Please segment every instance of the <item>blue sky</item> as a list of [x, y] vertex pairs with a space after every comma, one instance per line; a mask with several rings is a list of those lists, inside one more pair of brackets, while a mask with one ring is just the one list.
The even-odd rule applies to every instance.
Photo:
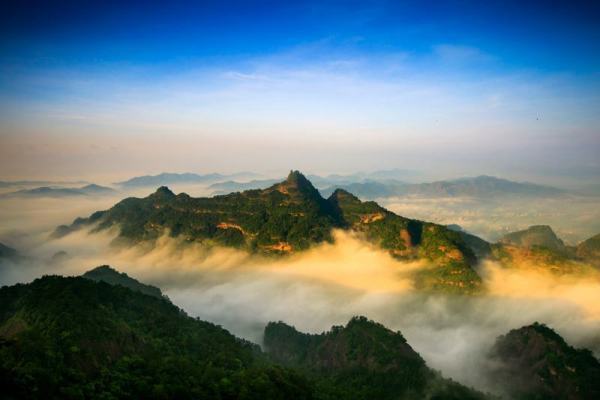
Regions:
[[455, 175], [494, 174], [519, 177], [577, 176], [598, 179], [600, 144], [600, 2], [416, 2], [248, 2], [87, 2], [22, 2], [10, 3], [0, 19], [0, 135], [3, 178], [23, 178], [51, 174], [67, 178], [75, 170], [84, 175], [102, 177], [167, 170], [194, 171], [250, 169], [268, 172], [298, 168], [318, 172], [348, 172], [358, 169], [415, 168]]

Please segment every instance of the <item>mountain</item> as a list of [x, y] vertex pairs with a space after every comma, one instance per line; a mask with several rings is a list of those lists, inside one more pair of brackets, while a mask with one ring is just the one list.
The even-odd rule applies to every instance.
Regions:
[[165, 298], [149, 296], [123, 286], [77, 277], [46, 276], [31, 283], [0, 287], [0, 380], [3, 399], [74, 399], [78, 398], [161, 399], [283, 399], [350, 400], [371, 398], [386, 399], [483, 399], [484, 395], [442, 377], [428, 368], [423, 360], [406, 342], [402, 336], [362, 317], [353, 318], [346, 327], [336, 327], [323, 335], [304, 335], [281, 323], [270, 323], [265, 329], [265, 343], [270, 353], [264, 354], [259, 346], [235, 337], [221, 327], [189, 316]]
[[119, 285], [112, 285], [79, 277], [46, 276], [31, 283], [0, 288], [0, 373], [1, 397], [7, 399], [80, 399], [84, 398], [119, 399], [314, 399], [315, 389], [298, 372], [268, 363], [258, 346], [235, 337], [221, 327], [191, 317], [166, 299], [146, 295]]
[[332, 193], [337, 188], [342, 188], [365, 198], [371, 198], [401, 196], [430, 197], [466, 197], [489, 198], [504, 196], [552, 197], [566, 194], [564, 190], [552, 187], [523, 182], [516, 182], [495, 177], [482, 175], [483, 176], [461, 178], [453, 180], [439, 181], [427, 183], [406, 183], [394, 180], [369, 180], [361, 182], [355, 182], [336, 185], [323, 189], [324, 194]]
[[13, 258], [18, 257], [18, 252], [14, 249], [1, 243], [0, 244], [0, 260], [3, 258]]
[[561, 336], [545, 325], [535, 323], [510, 332], [498, 338], [490, 354], [492, 369], [489, 373], [495, 382], [504, 382], [503, 389], [508, 391], [510, 398], [517, 399], [600, 399], [600, 364], [589, 350], [577, 350], [567, 344]]
[[223, 180], [226, 176], [215, 173], [203, 175], [192, 173], [162, 173], [157, 175], [148, 175], [135, 177], [125, 181], [114, 183], [117, 185], [126, 188], [130, 188], [154, 186], [153, 187], [178, 183], [208, 183]]
[[576, 255], [582, 259], [593, 264], [598, 267], [600, 267], [600, 234], [598, 234], [580, 243], [576, 248]]
[[89, 184], [78, 189], [88, 195], [97, 195], [114, 194], [115, 190], [111, 188], [94, 184]]
[[565, 252], [566, 248], [562, 240], [558, 238], [550, 226], [544, 225], [535, 225], [523, 230], [507, 234], [502, 237], [498, 242], [508, 245], [530, 248], [537, 247], [543, 247], [560, 252]]
[[229, 179], [254, 179], [260, 176], [259, 175], [251, 172], [242, 172], [234, 174], [225, 175], [214, 173], [204, 175], [192, 173], [163, 173], [156, 175], [148, 175], [135, 177], [125, 181], [115, 183], [115, 184], [124, 188], [155, 187], [176, 184], [201, 184], [213, 183]]
[[366, 180], [361, 182], [353, 182], [338, 184], [322, 189], [322, 193], [327, 196], [334, 192], [338, 188], [348, 191], [358, 196], [371, 199], [396, 196], [401, 196], [406, 194], [409, 186], [411, 185], [406, 183], [397, 181], [384, 181]]
[[339, 188], [330, 196], [329, 201], [333, 204], [344, 222], [346, 228], [362, 234], [368, 240], [377, 244], [382, 248], [388, 251], [395, 257], [401, 259], [423, 259], [436, 264], [435, 268], [425, 270], [420, 273], [417, 280], [417, 287], [424, 289], [432, 289], [452, 292], [473, 293], [480, 290], [481, 280], [472, 267], [476, 264], [477, 258], [474, 252], [465, 241], [462, 234], [441, 225], [405, 218], [397, 215], [380, 206], [374, 202], [363, 202], [353, 195]]
[[78, 218], [69, 226], [59, 226], [52, 236], [59, 237], [86, 226], [98, 231], [118, 225], [120, 229], [119, 243], [133, 243], [156, 239], [167, 232], [172, 236], [212, 245], [230, 246], [254, 252], [285, 254], [304, 250], [315, 244], [333, 241], [332, 229], [342, 229], [356, 232], [389, 252], [398, 259], [423, 259], [436, 266], [425, 270], [419, 275], [418, 286], [422, 288], [468, 293], [480, 291], [481, 280], [472, 268], [478, 259], [460, 234], [440, 225], [401, 217], [372, 202], [363, 202], [346, 191], [338, 190], [325, 200], [306, 177], [297, 171], [291, 171], [286, 180], [263, 190], [252, 190], [207, 198], [193, 198], [183, 193], [176, 195], [164, 186], [146, 198], [127, 198], [108, 210], [96, 212], [87, 218]]
[[588, 184], [575, 190], [576, 193], [586, 196], [594, 196], [592, 197], [600, 196], [600, 183], [595, 183], [593, 184]]
[[96, 281], [101, 281], [113, 285], [118, 285], [152, 296], [159, 298], [163, 298], [162, 292], [159, 288], [141, 283], [135, 279], [131, 278], [127, 274], [119, 272], [107, 265], [103, 265], [86, 272], [81, 276], [84, 278]]
[[25, 189], [0, 195], [3, 198], [14, 198], [18, 197], [35, 198], [49, 197], [50, 198], [58, 198], [78, 196], [96, 196], [116, 194], [116, 191], [108, 187], [105, 187], [93, 184], [91, 184], [78, 188], [51, 187], [47, 186], [30, 189]]
[[[314, 175], [308, 175], [308, 178], [318, 187], [323, 188], [332, 185], [343, 185], [355, 183], [360, 183], [373, 181], [380, 182], [391, 182], [408, 181], [413, 182], [422, 175], [422, 174], [415, 170], [393, 169], [388, 170], [380, 170], [368, 172], [358, 172], [346, 175], [338, 174], [332, 174], [324, 176]], [[330, 190], [332, 193], [335, 187]], [[347, 190], [349, 188], [342, 187]]]
[[507, 195], [532, 196], [555, 196], [564, 194], [566, 192], [557, 188], [525, 182], [517, 182], [490, 176], [483, 175], [476, 177], [469, 177], [446, 181], [440, 181], [415, 185], [410, 191], [413, 194], [436, 197], [434, 196], [453, 197], [463, 196], [478, 197], [491, 197]]
[[44, 180], [37, 181], [21, 180], [19, 181], [0, 181], [0, 188], [20, 188], [36, 186], [46, 186], [67, 185], [85, 184], [88, 182], [82, 181], [65, 182], [49, 181], [42, 181]]
[[294, 328], [281, 322], [269, 323], [265, 329], [264, 338], [265, 350], [272, 360], [285, 366], [303, 370], [319, 384], [329, 389], [328, 398], [366, 399], [396, 399], [401, 398], [420, 399], [424, 398], [455, 399], [483, 399], [483, 395], [454, 382], [444, 379], [429, 368], [419, 354], [412, 349], [400, 332], [394, 332], [364, 317], [354, 317], [344, 326], [334, 326], [330, 331], [320, 334], [307, 334], [299, 332]]
[[[597, 271], [593, 266], [597, 264], [598, 258], [582, 249], [578, 254], [576, 247], [566, 246], [550, 227], [545, 225], [536, 225], [523, 230], [507, 234], [500, 239], [498, 243], [492, 245], [492, 256], [506, 267], [522, 266], [546, 270], [560, 275], [576, 273], [592, 273]], [[588, 244], [593, 247], [593, 237]], [[582, 248], [587, 246], [582, 243]]]

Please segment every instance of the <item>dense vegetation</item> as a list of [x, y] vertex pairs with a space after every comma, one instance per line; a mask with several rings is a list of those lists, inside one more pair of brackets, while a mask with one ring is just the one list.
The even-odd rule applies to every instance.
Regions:
[[326, 333], [315, 335], [301, 333], [292, 327], [281, 322], [269, 324], [265, 329], [264, 347], [272, 359], [289, 367], [298, 368], [316, 381], [322, 396], [332, 399], [421, 399], [425, 398], [444, 399], [482, 399], [483, 395], [454, 382], [444, 379], [427, 367], [424, 361], [408, 344], [400, 333], [391, 331], [381, 325], [362, 317], [355, 317], [344, 327], [338, 326]]
[[292, 171], [286, 180], [263, 190], [252, 190], [209, 198], [192, 198], [184, 193], [176, 195], [164, 186], [146, 198], [127, 198], [108, 210], [96, 212], [86, 219], [79, 218], [70, 226], [60, 226], [54, 236], [64, 235], [83, 226], [95, 225], [96, 231], [119, 225], [120, 231], [119, 241], [132, 242], [154, 240], [165, 233], [191, 241], [235, 247], [255, 252], [282, 254], [304, 250], [315, 244], [333, 241], [333, 228], [354, 230], [400, 259], [425, 259], [440, 267], [425, 271], [419, 281], [422, 288], [468, 293], [478, 292], [482, 281], [472, 268], [477, 258], [461, 234], [444, 226], [401, 217], [381, 207], [376, 202], [363, 202], [344, 190], [337, 190], [326, 200], [300, 172]]
[[589, 350], [577, 350], [567, 344], [562, 337], [545, 325], [534, 323], [535, 324], [510, 331], [507, 335], [499, 337], [491, 353], [496, 368], [492, 372], [494, 381], [511, 382], [503, 387], [512, 398], [519, 399], [600, 399], [600, 364]]
[[291, 346], [301, 357], [273, 351], [271, 361], [253, 344], [236, 338], [220, 327], [190, 317], [166, 299], [144, 294], [126, 287], [88, 279], [47, 276], [33, 282], [0, 288], [0, 380], [3, 398], [64, 399], [98, 398], [103, 399], [130, 398], [165, 399], [304, 399], [433, 398], [446, 399], [482, 398], [479, 394], [456, 383], [444, 380], [427, 368], [420, 356], [410, 348], [402, 336], [363, 318], [355, 318], [344, 328], [334, 328], [329, 334], [313, 336], [298, 334], [286, 335], [286, 327], [281, 324], [270, 324], [265, 333], [265, 342], [273, 349], [277, 346]]
[[98, 398], [103, 399], [131, 398], [160, 399], [269, 399], [312, 398], [313, 390], [307, 381], [296, 372], [265, 363], [257, 346], [236, 338], [220, 327], [190, 317], [167, 300], [143, 294], [118, 285], [114, 286], [82, 278], [47, 276], [28, 284], [0, 288], [0, 384], [3, 398], [64, 399]]
[[[46, 276], [31, 283], [0, 288], [0, 397], [10, 399], [140, 399], [315, 399], [319, 400], [398, 399], [481, 399], [487, 396], [440, 376], [412, 349], [403, 336], [363, 317], [355, 317], [345, 326], [337, 326], [322, 334], [304, 334], [281, 322], [269, 323], [265, 330], [264, 342], [267, 353], [263, 353], [258, 346], [235, 337], [221, 327], [190, 317], [164, 297], [150, 295], [123, 286], [79, 277]], [[486, 372], [516, 399], [591, 399], [600, 397], [600, 364], [588, 350], [577, 350], [571, 347], [555, 332], [543, 325], [535, 324], [511, 332], [499, 338], [491, 353], [491, 369]], [[106, 276], [119, 274], [112, 269]]]

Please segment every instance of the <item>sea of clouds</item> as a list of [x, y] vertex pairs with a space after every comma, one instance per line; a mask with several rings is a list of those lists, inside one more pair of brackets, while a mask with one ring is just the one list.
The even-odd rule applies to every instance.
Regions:
[[222, 325], [236, 335], [261, 343], [264, 326], [270, 321], [282, 320], [302, 331], [316, 333], [326, 331], [333, 325], [344, 325], [353, 315], [363, 315], [403, 334], [414, 349], [419, 352], [431, 367], [463, 383], [487, 390], [495, 390], [494, 384], [481, 374], [489, 360], [488, 353], [496, 338], [512, 329], [538, 321], [549, 325], [575, 347], [586, 347], [600, 355], [600, 281], [597, 276], [558, 277], [539, 269], [506, 269], [491, 261], [482, 262], [477, 269], [484, 280], [487, 295], [466, 297], [430, 295], [414, 290], [413, 272], [430, 266], [422, 262], [398, 262], [387, 253], [349, 233], [335, 231], [335, 243], [320, 245], [302, 253], [283, 258], [264, 257], [226, 248], [206, 248], [200, 244], [190, 244], [166, 235], [154, 243], [124, 248], [110, 244], [119, 232], [115, 229], [95, 234], [82, 230], [57, 240], [49, 240], [48, 235], [56, 225], [70, 222], [75, 216], [88, 215], [91, 211], [110, 207], [114, 198], [84, 202], [68, 200], [23, 201], [4, 204], [0, 241], [16, 247], [23, 256], [16, 261], [5, 261], [0, 268], [0, 286], [30, 281], [45, 274], [78, 275], [99, 265], [107, 264], [141, 281], [158, 286], [175, 303], [191, 315]]

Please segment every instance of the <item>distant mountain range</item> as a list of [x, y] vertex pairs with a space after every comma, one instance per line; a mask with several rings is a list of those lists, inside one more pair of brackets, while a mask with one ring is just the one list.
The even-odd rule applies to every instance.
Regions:
[[156, 175], [148, 175], [136, 177], [120, 182], [114, 184], [124, 188], [154, 187], [178, 184], [207, 184], [237, 179], [257, 179], [260, 175], [250, 172], [241, 172], [239, 173], [225, 175], [217, 173], [205, 174], [204, 175], [193, 173], [163, 173]]
[[414, 170], [400, 169], [392, 169], [388, 170], [380, 170], [369, 172], [359, 172], [345, 175], [341, 174], [333, 174], [322, 176], [311, 174], [306, 177], [318, 187], [324, 187], [328, 185], [339, 184], [359, 183], [369, 181], [391, 181], [414, 182], [422, 176], [422, 174]]
[[[310, 175], [306, 176], [319, 190], [324, 197], [328, 197], [337, 189], [343, 189], [365, 199], [373, 199], [389, 197], [402, 197], [407, 196], [432, 198], [455, 197], [494, 198], [510, 196], [533, 197], [556, 197], [570, 193], [562, 189], [525, 182], [517, 182], [489, 176], [468, 177], [452, 180], [423, 183], [410, 183], [388, 178], [383, 174], [377, 179], [372, 175], [354, 174], [356, 175], [331, 175], [324, 177]], [[224, 194], [239, 191], [254, 189], [263, 189], [277, 182], [274, 178], [244, 182], [230, 181], [214, 183], [208, 187], [216, 194]]]
[[[588, 190], [568, 191], [554, 187], [525, 182], [517, 182], [490, 176], [469, 177], [431, 182], [415, 183], [414, 179], [419, 176], [415, 171], [393, 170], [343, 175], [334, 174], [325, 176], [307, 175], [308, 179], [318, 188], [324, 197], [328, 197], [337, 189], [343, 189], [365, 199], [408, 196], [433, 198], [440, 197], [460, 197], [493, 198], [508, 196], [539, 197], [554, 197], [568, 194], [593, 196], [596, 192]], [[135, 177], [115, 184], [123, 189], [131, 189], [182, 184], [205, 184], [215, 194], [225, 194], [238, 191], [267, 188], [280, 180], [262, 177], [258, 174], [250, 172], [241, 172], [232, 174], [165, 173]], [[16, 181], [12, 182], [0, 182], [0, 187], [16, 187], [27, 183], [27, 189], [12, 193], [18, 196], [48, 196], [52, 197], [73, 196], [86, 192], [85, 188], [69, 188], [38, 182], [44, 187], [30, 188], [35, 181]], [[401, 179], [406, 177], [410, 182]]]
[[30, 198], [44, 198], [42, 197], [57, 198], [79, 196], [98, 196], [111, 195], [117, 193], [114, 189], [94, 184], [90, 184], [85, 186], [77, 188], [53, 187], [41, 187], [30, 189], [25, 189], [13, 192], [5, 193], [0, 195], [0, 198], [13, 198], [17, 197]]
[[0, 181], [0, 188], [5, 188], [41, 186], [49, 186], [72, 185], [83, 185], [89, 183], [85, 181], [39, 181], [21, 180], [18, 181]]
[[[156, 175], [150, 175], [135, 177], [125, 181], [115, 183], [115, 185], [125, 188], [154, 187], [165, 186], [177, 184], [210, 184], [209, 189], [214, 190], [216, 194], [224, 194], [237, 191], [266, 188], [282, 179], [262, 179], [260, 174], [249, 172], [241, 172], [232, 174], [223, 174], [215, 173], [207, 174], [185, 173], [163, 173]], [[399, 171], [392, 170], [390, 171], [382, 171], [371, 173], [358, 173], [346, 175], [338, 175], [334, 174], [323, 177], [316, 175], [308, 175], [308, 177], [313, 183], [319, 187], [335, 184], [346, 184], [354, 182], [361, 182], [367, 179], [376, 179], [377, 177], [392, 176], [398, 176]]]
[[[305, 334], [282, 322], [270, 322], [264, 330], [264, 348], [234, 336], [223, 328], [188, 315], [164, 297], [149, 295], [123, 284], [132, 280], [138, 285], [144, 285], [114, 270], [101, 267], [112, 276], [119, 277], [116, 282], [75, 277], [45, 276], [30, 283], [0, 287], [0, 374], [3, 398], [15, 399], [94, 398], [158, 398], [273, 399], [357, 400], [430, 399], [467, 400], [496, 398], [445, 378], [430, 368], [402, 335], [364, 317], [354, 317], [344, 326], [335, 326], [322, 334]], [[497, 390], [516, 399], [596, 399], [600, 393], [600, 365], [589, 350], [575, 350], [550, 328], [534, 323], [499, 337], [490, 352], [490, 362], [480, 368], [481, 379], [489, 378], [498, 385]]]
[[342, 188], [365, 198], [376, 198], [396, 196], [439, 197], [471, 197], [488, 198], [502, 196], [552, 197], [567, 194], [564, 190], [553, 187], [524, 182], [516, 182], [489, 176], [479, 176], [477, 177], [469, 177], [452, 180], [431, 182], [432, 183], [407, 183], [393, 180], [383, 181], [370, 181], [349, 183], [344, 185], [333, 185], [321, 190], [325, 196], [332, 192], [337, 188]]
[[239, 182], [230, 180], [223, 182], [219, 182], [211, 185], [207, 188], [213, 191], [214, 194], [226, 194], [234, 192], [255, 189], [264, 189], [280, 181], [276, 179], [264, 179], [262, 180], [254, 180], [247, 182]]
[[[569, 192], [558, 188], [526, 182], [517, 182], [486, 175], [422, 183], [415, 183], [414, 179], [419, 176], [415, 171], [396, 170], [380, 171], [344, 175], [334, 174], [325, 176], [313, 175], [307, 175], [308, 179], [319, 189], [324, 197], [330, 196], [336, 189], [341, 188], [363, 198], [370, 199], [397, 196], [437, 197], [467, 197], [489, 198], [505, 196], [552, 197], [564, 195]], [[123, 188], [155, 187], [179, 184], [206, 184], [216, 194], [224, 194], [239, 191], [255, 189], [264, 189], [280, 180], [274, 179], [258, 179], [260, 175], [248, 172], [226, 175], [215, 173], [205, 175], [192, 173], [166, 173], [136, 177], [115, 184]], [[410, 182], [404, 180], [409, 178]]]

